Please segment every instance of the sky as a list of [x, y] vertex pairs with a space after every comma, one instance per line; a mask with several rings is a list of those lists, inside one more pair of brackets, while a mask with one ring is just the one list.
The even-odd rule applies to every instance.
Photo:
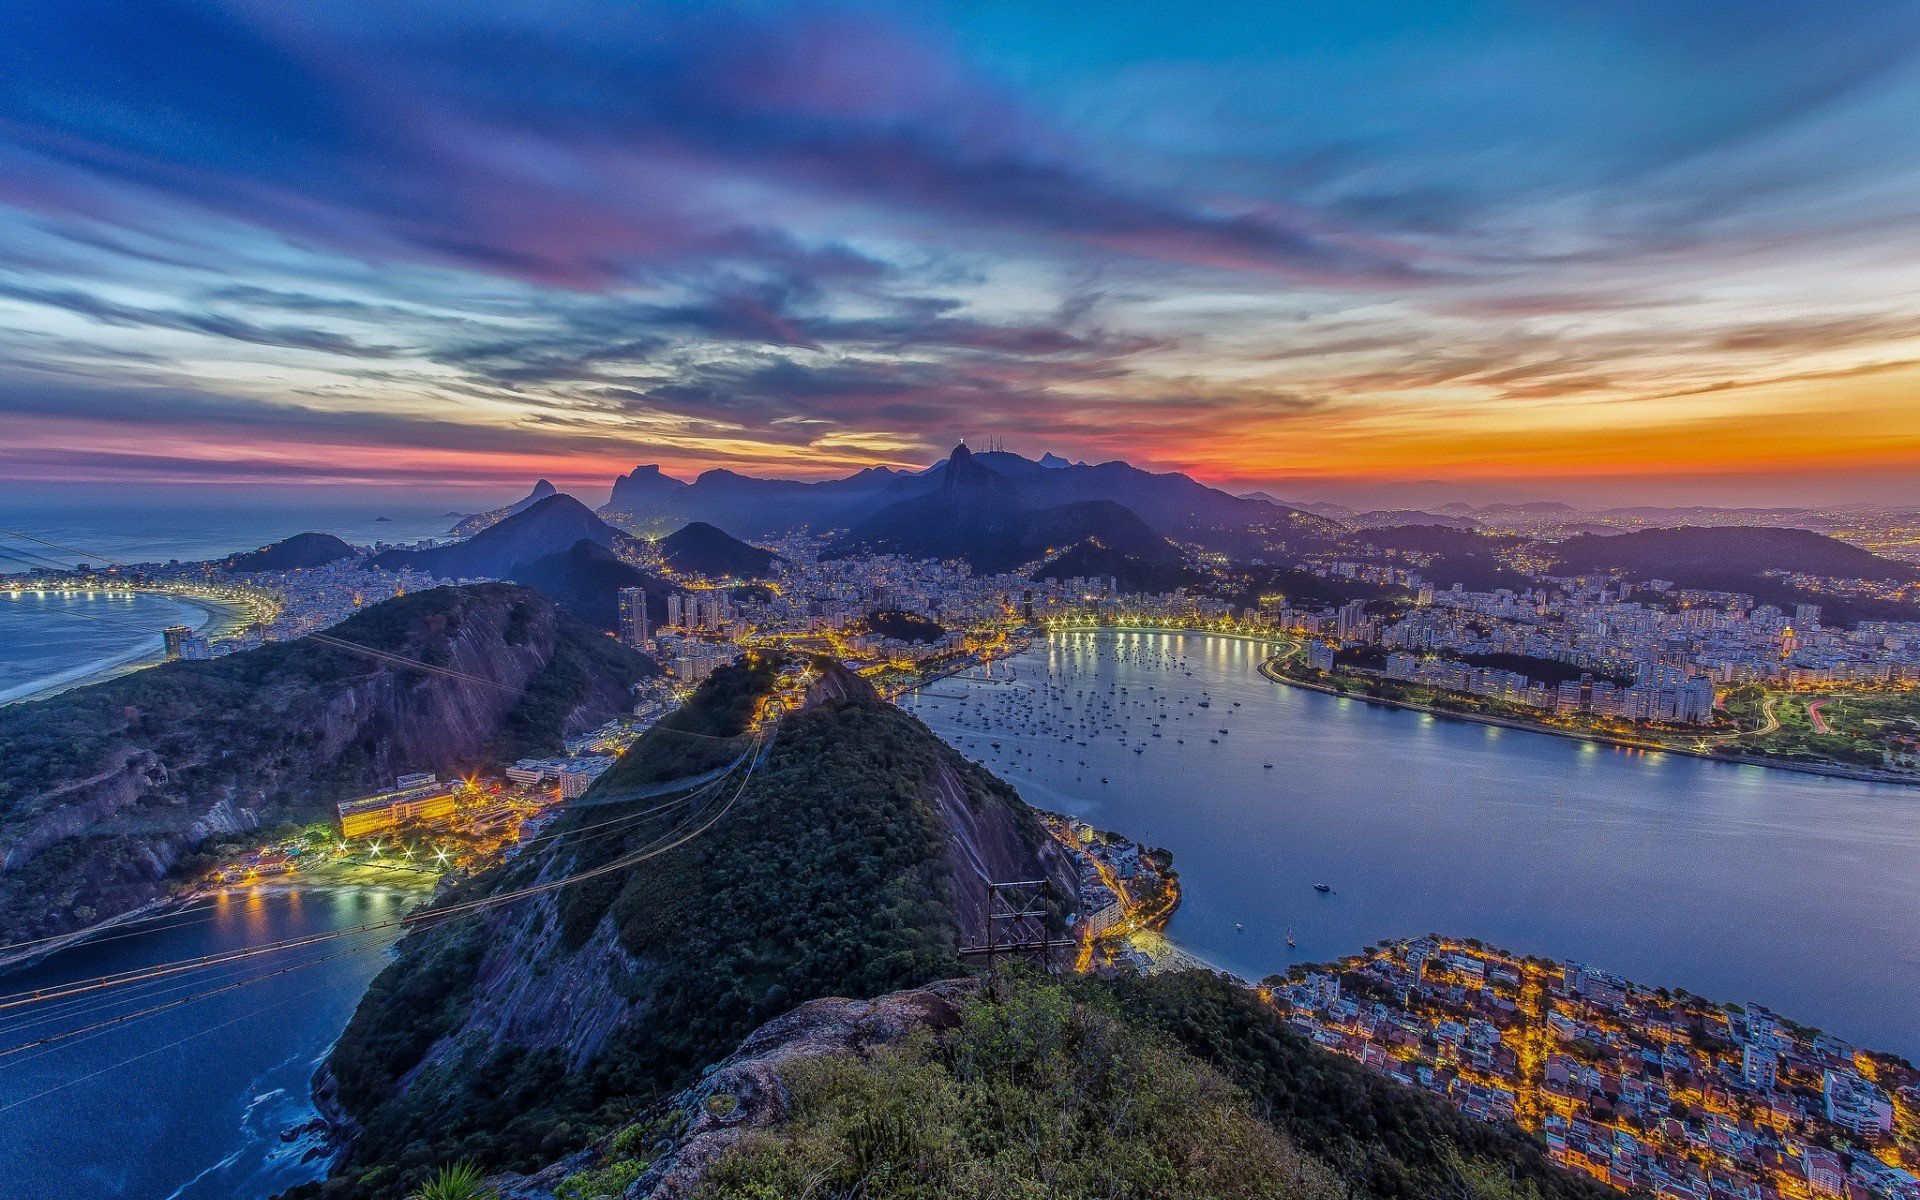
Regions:
[[961, 438], [1094, 461], [1115, 458], [1302, 500], [1428, 492], [1699, 504], [1920, 501], [1920, 0], [1291, 0], [1193, 5], [986, 0], [804, 5], [607, 0], [208, 3], [197, 0], [11, 0], [0, 27], [0, 492], [278, 489], [518, 493], [539, 475], [590, 492], [639, 463], [806, 478], [930, 462]]

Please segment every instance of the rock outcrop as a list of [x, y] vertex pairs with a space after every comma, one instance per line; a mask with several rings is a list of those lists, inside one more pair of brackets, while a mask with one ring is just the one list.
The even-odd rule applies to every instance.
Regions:
[[[670, 1102], [668, 1127], [679, 1129], [624, 1194], [643, 1200], [684, 1200], [694, 1194], [715, 1162], [751, 1133], [777, 1126], [789, 1116], [789, 1099], [781, 1074], [795, 1062], [824, 1057], [858, 1057], [927, 1029], [944, 1030], [959, 1024], [962, 1006], [984, 986], [978, 979], [954, 979], [867, 1000], [832, 997], [809, 1002], [757, 1029], [730, 1055]], [[505, 1174], [489, 1181], [504, 1200], [551, 1200], [566, 1177], [596, 1167], [608, 1157], [608, 1147], [601, 1145], [568, 1157], [533, 1175]]]
[[633, 682], [655, 669], [524, 588], [486, 585], [432, 590], [380, 604], [329, 632], [338, 642], [293, 641], [202, 662], [176, 662], [9, 710], [0, 735], [0, 931], [6, 941], [61, 934], [152, 903], [180, 862], [210, 841], [272, 824], [330, 818], [338, 801], [388, 785], [398, 773], [421, 770], [451, 775], [557, 746], [561, 735], [592, 727], [625, 709]]
[[[767, 1020], [819, 996], [876, 996], [960, 973], [959, 948], [985, 940], [987, 882], [1050, 878], [1060, 915], [1078, 906], [1073, 865], [1012, 789], [947, 746], [911, 715], [879, 699], [867, 682], [835, 663], [815, 663], [804, 704], [786, 717], [751, 773], [702, 792], [679, 810], [655, 789], [644, 802], [623, 802], [600, 793], [689, 773], [653, 771], [682, 761], [672, 728], [649, 733], [542, 845], [455, 898], [462, 901], [572, 880], [554, 891], [485, 909], [403, 943], [399, 959], [373, 986], [333, 1053], [342, 1098], [364, 1131], [341, 1168], [350, 1176], [429, 1146], [471, 1155], [475, 1145], [499, 1147], [487, 1162], [549, 1161], [581, 1128], [605, 1123], [604, 1104], [657, 1104]], [[762, 711], [786, 664], [764, 658], [717, 673], [674, 718], [716, 733], [738, 728], [722, 716]], [[510, 1108], [475, 1099], [476, 1094], [528, 1096]]]

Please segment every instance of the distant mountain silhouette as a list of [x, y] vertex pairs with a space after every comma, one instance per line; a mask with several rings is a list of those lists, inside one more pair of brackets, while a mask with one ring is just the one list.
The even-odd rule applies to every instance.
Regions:
[[527, 496], [511, 505], [483, 513], [469, 515], [461, 518], [449, 531], [449, 536], [466, 537], [476, 534], [510, 516], [525, 510], [541, 500], [557, 494], [557, 490], [551, 482], [543, 478], [538, 481]]
[[664, 474], [658, 466], [646, 465], [616, 479], [611, 498], [602, 511], [648, 525], [665, 526], [699, 520], [752, 537], [766, 537], [807, 525], [823, 530], [851, 523], [855, 516], [887, 502], [889, 489], [912, 477], [878, 466], [841, 479], [816, 482], [751, 477], [720, 468], [702, 473], [691, 484]]
[[1804, 529], [1742, 526], [1694, 527], [1643, 530], [1609, 536], [1579, 535], [1558, 543], [1553, 549], [1564, 568], [1572, 571], [1623, 570], [1640, 577], [1670, 579], [1685, 586], [1714, 587], [1716, 579], [1759, 576], [1771, 569], [1830, 576], [1882, 580], [1912, 580], [1919, 574], [1913, 566], [1883, 557], [1843, 541]]
[[677, 573], [714, 578], [755, 579], [770, 576], [777, 555], [737, 539], [710, 523], [697, 521], [689, 524], [660, 541], [658, 548], [664, 562]]
[[666, 597], [676, 589], [662, 580], [616, 557], [610, 549], [592, 540], [582, 538], [566, 550], [517, 564], [509, 571], [509, 578], [542, 594], [562, 610], [587, 623], [610, 631], [618, 628], [618, 590], [628, 587], [646, 588], [649, 621], [656, 626], [666, 620]]
[[1558, 501], [1531, 501], [1527, 502], [1506, 502], [1486, 504], [1478, 509], [1479, 514], [1485, 516], [1543, 516], [1572, 515], [1578, 512], [1573, 506]]
[[1420, 526], [1437, 526], [1465, 530], [1478, 528], [1478, 522], [1471, 517], [1455, 513], [1434, 512], [1414, 509], [1395, 509], [1391, 510], [1375, 510], [1354, 514], [1343, 519], [1349, 524], [1361, 527]]
[[1157, 557], [1151, 559], [1109, 547], [1097, 537], [1089, 537], [1064, 552], [1049, 559], [1031, 574], [1034, 580], [1061, 580], [1077, 578], [1112, 578], [1124, 592], [1169, 592], [1181, 587], [1198, 587], [1204, 580], [1204, 576], [1176, 559], [1170, 562]]
[[1359, 530], [1350, 536], [1354, 543], [1431, 555], [1432, 559], [1419, 572], [1442, 590], [1458, 584], [1471, 591], [1493, 591], [1504, 587], [1518, 592], [1534, 585], [1529, 577], [1507, 566], [1499, 557], [1500, 551], [1519, 545], [1524, 539], [1511, 535], [1495, 535], [1438, 524], [1413, 524]]
[[1870, 597], [1848, 597], [1796, 587], [1774, 570], [1835, 577], [1907, 582], [1920, 578], [1920, 569], [1809, 530], [1771, 527], [1730, 526], [1653, 529], [1610, 535], [1581, 534], [1554, 545], [1560, 573], [1618, 571], [1635, 580], [1666, 579], [1686, 588], [1745, 593], [1786, 610], [1804, 602], [1821, 606], [1825, 625], [1851, 625], [1863, 620], [1920, 620], [1920, 605]]
[[[1277, 540], [1297, 550], [1328, 545], [1339, 530], [1332, 521], [1262, 499], [1243, 499], [1204, 485], [1184, 475], [1151, 473], [1118, 461], [1089, 465], [1049, 455], [1037, 461], [1002, 451], [967, 455], [965, 460], [992, 471], [1011, 487], [1018, 507], [1029, 510], [1100, 499], [1125, 505], [1162, 536], [1199, 542], [1219, 549], [1262, 552]], [[708, 471], [689, 484], [647, 465], [616, 481], [612, 499], [603, 511], [641, 522], [707, 521], [752, 539], [807, 526], [818, 531], [862, 526], [890, 505], [934, 493], [944, 485], [952, 458], [917, 473], [871, 468], [848, 477], [816, 483], [755, 478], [724, 470]]]
[[257, 550], [232, 556], [222, 564], [227, 570], [238, 572], [261, 572], [306, 569], [356, 557], [359, 553], [354, 547], [334, 535], [317, 532], [306, 532], [297, 534]]
[[374, 558], [374, 565], [388, 569], [413, 568], [444, 578], [504, 578], [516, 565], [569, 548], [584, 538], [603, 546], [611, 546], [620, 534], [569, 494], [556, 493], [458, 543], [422, 550], [389, 550]]
[[1182, 560], [1179, 550], [1123, 505], [1109, 500], [1088, 500], [1034, 507], [1021, 487], [961, 446], [940, 467], [936, 489], [888, 505], [827, 546], [827, 557], [844, 557], [862, 553], [893, 554], [911, 558], [961, 560], [982, 573], [1003, 573], [1028, 563], [1046, 562], [1083, 545], [1103, 551], [1113, 564], [1129, 558], [1149, 566], [1177, 568]]

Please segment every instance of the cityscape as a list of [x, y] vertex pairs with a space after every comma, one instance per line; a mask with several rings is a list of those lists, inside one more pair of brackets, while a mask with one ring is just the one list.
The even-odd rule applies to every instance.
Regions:
[[1920, 138], [1920, 0], [1216, 5], [819, 2], [20, 0], [0, 13], [0, 1200], [1920, 1200]]
[[1624, 1190], [1674, 1198], [1847, 1196], [1859, 1189], [1876, 1196], [1910, 1197], [1920, 1185], [1912, 1169], [1920, 1160], [1920, 1073], [1903, 1060], [1874, 1054], [1770, 1012], [1647, 988], [1586, 964], [1529, 959], [1478, 944], [1423, 937], [1376, 948], [1353, 960], [1266, 983], [1274, 1004], [1318, 1044], [1451, 1100], [1483, 1120], [1515, 1122], [1542, 1135], [1553, 1160]]

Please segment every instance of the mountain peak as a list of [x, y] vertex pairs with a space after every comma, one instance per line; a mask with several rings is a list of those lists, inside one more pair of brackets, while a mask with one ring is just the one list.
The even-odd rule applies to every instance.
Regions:
[[547, 479], [541, 478], [536, 483], [526, 499], [533, 500], [542, 499], [557, 493], [558, 489]]

